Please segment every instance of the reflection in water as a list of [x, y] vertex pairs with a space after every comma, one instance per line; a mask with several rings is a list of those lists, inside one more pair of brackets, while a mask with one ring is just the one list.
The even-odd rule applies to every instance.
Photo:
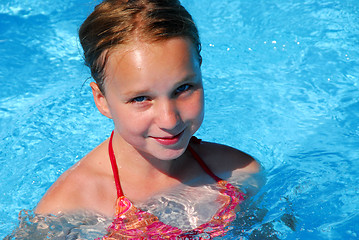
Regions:
[[244, 239], [253, 240], [274, 239], [272, 240], [281, 239], [287, 239], [282, 233], [283, 229], [295, 232], [296, 230], [297, 220], [290, 203], [287, 205], [289, 205], [284, 211], [285, 213], [278, 215], [274, 218], [271, 215], [269, 206], [267, 209], [265, 200], [267, 193], [260, 193], [253, 198], [246, 202], [242, 205], [242, 209], [237, 213], [237, 217], [232, 227], [231, 231], [229, 231], [225, 239]]
[[[192, 229], [208, 221], [215, 213], [222, 203], [217, 201], [219, 192], [217, 184], [209, 184], [201, 186], [193, 186], [183, 185], [169, 192], [158, 195], [153, 197], [144, 203], [136, 206], [159, 217], [164, 223], [178, 227], [184, 230], [188, 229]], [[107, 232], [106, 230], [113, 220], [97, 214], [86, 212], [81, 212], [57, 216], [43, 216], [35, 214], [31, 211], [22, 210], [19, 216], [19, 226], [13, 233], [5, 238], [6, 240], [15, 239], [93, 239], [104, 236]], [[275, 229], [279, 224], [286, 226], [295, 231], [296, 225], [296, 220], [293, 214], [288, 211], [276, 219], [267, 222], [266, 218], [268, 211], [266, 208], [261, 206], [265, 193], [260, 196], [256, 196], [253, 201], [250, 197], [248, 200], [240, 204], [237, 214], [237, 219], [228, 227], [229, 231], [225, 237], [219, 239], [278, 239], [278, 233]], [[243, 187], [243, 181], [241, 187], [248, 195], [248, 188], [253, 190], [253, 186]], [[238, 181], [238, 177], [231, 177]]]
[[96, 214], [86, 213], [85, 212], [73, 214], [57, 216], [43, 216], [35, 214], [31, 211], [26, 210], [22, 210], [19, 215], [19, 225], [17, 229], [13, 231], [13, 233], [5, 238], [5, 240], [16, 239], [88, 239], [93, 239], [106, 233], [106, 227], [110, 224], [111, 220], [102, 216]]
[[[10, 235], [4, 238], [5, 240], [16, 239], [83, 239], [93, 239], [104, 236], [107, 232], [106, 230], [112, 220], [99, 215], [87, 213], [81, 213], [70, 215], [63, 215], [58, 217], [52, 216], [47, 217], [36, 215], [31, 211], [23, 210], [20, 214], [20, 219], [19, 227]], [[290, 214], [283, 214], [279, 219], [264, 223], [263, 221], [269, 210], [262, 208], [251, 208], [255, 206], [251, 206], [238, 212], [236, 221], [228, 228], [230, 229], [226, 236], [219, 239], [246, 239], [251, 240], [274, 239], [280, 239], [280, 233], [274, 228], [280, 224], [284, 224], [295, 231], [295, 226], [296, 220], [294, 215]], [[170, 215], [169, 221], [173, 221], [174, 217]]]

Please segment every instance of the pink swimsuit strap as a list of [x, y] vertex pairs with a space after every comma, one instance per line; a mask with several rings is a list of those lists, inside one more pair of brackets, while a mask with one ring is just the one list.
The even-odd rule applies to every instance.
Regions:
[[[115, 155], [113, 150], [113, 146], [112, 142], [114, 133], [114, 131], [112, 131], [109, 141], [108, 149], [109, 153], [110, 160], [114, 176], [115, 184], [116, 184], [117, 196], [120, 197], [124, 195], [123, 192], [120, 182], [120, 180]], [[199, 164], [206, 173], [210, 176], [217, 182], [223, 181], [222, 180], [222, 179], [215, 175], [208, 167], [200, 156], [195, 151], [190, 145], [188, 145], [188, 149]], [[202, 141], [194, 136], [191, 138], [191, 142], [193, 142], [198, 144]]]
[[[188, 145], [188, 149], [191, 153], [193, 156], [197, 161], [204, 171], [210, 176], [217, 182], [223, 181], [222, 180], [222, 179], [215, 175], [208, 167], [200, 156], [195, 151], [190, 145]], [[191, 139], [192, 141], [200, 143], [201, 140], [200, 140], [193, 136]]]
[[117, 166], [115, 155], [113, 150], [112, 143], [114, 132], [113, 130], [112, 132], [109, 141], [108, 149], [109, 153], [110, 160], [114, 176], [115, 184], [116, 184], [117, 196], [118, 198], [124, 195], [123, 193], [119, 179], [118, 167]]

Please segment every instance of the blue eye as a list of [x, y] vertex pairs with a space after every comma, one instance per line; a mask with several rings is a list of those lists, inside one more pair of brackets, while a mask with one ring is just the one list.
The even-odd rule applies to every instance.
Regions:
[[175, 93], [177, 94], [187, 91], [191, 86], [189, 84], [186, 84], [182, 85], [176, 89]]
[[138, 96], [140, 97], [136, 97], [131, 100], [131, 102], [137, 103], [136, 102], [138, 103], [143, 102], [147, 100], [148, 100], [148, 98], [144, 96]]

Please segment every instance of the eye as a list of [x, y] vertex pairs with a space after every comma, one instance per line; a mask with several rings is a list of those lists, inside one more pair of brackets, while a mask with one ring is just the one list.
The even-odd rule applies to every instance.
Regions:
[[175, 93], [176, 95], [186, 91], [190, 89], [191, 87], [192, 86], [188, 84], [184, 84], [182, 85], [175, 90]]
[[137, 97], [136, 97], [130, 100], [132, 101], [129, 102], [136, 103], [141, 103], [145, 101], [149, 100], [149, 98], [144, 96], [139, 96]]

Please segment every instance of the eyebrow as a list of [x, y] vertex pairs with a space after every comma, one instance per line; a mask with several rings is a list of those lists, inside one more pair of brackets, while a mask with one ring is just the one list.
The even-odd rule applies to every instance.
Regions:
[[[122, 94], [127, 97], [138, 96], [149, 95], [147, 94], [151, 93], [151, 90], [147, 89], [141, 89], [139, 90], [129, 91]], [[191, 73], [183, 79], [175, 83], [174, 86], [175, 86], [174, 89], [178, 87], [184, 83], [191, 81], [196, 78], [198, 74], [194, 73], [193, 74]]]

